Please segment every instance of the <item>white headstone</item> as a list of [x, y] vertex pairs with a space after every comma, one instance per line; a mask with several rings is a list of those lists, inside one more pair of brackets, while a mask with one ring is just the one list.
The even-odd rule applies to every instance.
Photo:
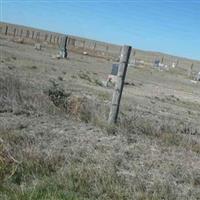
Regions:
[[36, 43], [34, 47], [36, 50], [41, 50], [41, 44], [40, 43]]
[[199, 82], [200, 80], [200, 72], [198, 72], [197, 79]]

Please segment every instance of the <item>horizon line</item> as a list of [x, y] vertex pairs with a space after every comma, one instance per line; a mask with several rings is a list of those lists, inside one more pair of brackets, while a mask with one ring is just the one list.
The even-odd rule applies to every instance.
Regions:
[[167, 52], [163, 52], [149, 49], [141, 49], [136, 47], [136, 49], [133, 45], [129, 44], [119, 44], [113, 43], [109, 41], [105, 40], [107, 41], [100, 40], [93, 38], [86, 37], [79, 35], [70, 34], [61, 32], [57, 32], [54, 30], [50, 30], [44, 29], [40, 27], [33, 27], [29, 25], [19, 24], [14, 23], [5, 21], [1, 21], [0, 19], [0, 23], [9, 24], [13, 25], [22, 26], [27, 28], [31, 28], [40, 30], [50, 32], [57, 34], [73, 36], [85, 39], [96, 41], [104, 43], [106, 43], [118, 46], [128, 45], [132, 46], [133, 49], [151, 53], [164, 54], [168, 56], [172, 56], [180, 59], [184, 59], [191, 60], [196, 62], [200, 62], [200, 59], [197, 59], [184, 56], [177, 55], [171, 54]]

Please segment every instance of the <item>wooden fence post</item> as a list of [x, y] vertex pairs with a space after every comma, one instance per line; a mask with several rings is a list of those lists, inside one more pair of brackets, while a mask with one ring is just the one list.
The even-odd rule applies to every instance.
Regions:
[[7, 35], [8, 31], [8, 26], [6, 26], [5, 35]]
[[61, 43], [61, 57], [63, 58], [67, 58], [67, 53], [68, 55], [67, 48], [68, 40], [68, 36], [64, 36]]
[[32, 35], [31, 37], [33, 40], [34, 36], [34, 31], [32, 31]]
[[175, 68], [176, 66], [177, 68], [179, 64], [179, 60], [177, 60]]
[[21, 38], [23, 33], [23, 29], [21, 29], [20, 34], [20, 38]]
[[110, 124], [112, 124], [117, 122], [117, 119], [119, 110], [120, 102], [122, 94], [125, 78], [128, 65], [128, 63], [131, 51], [131, 46], [123, 46], [122, 50], [121, 51], [120, 60], [117, 77], [117, 81], [115, 85], [114, 93], [113, 94], [111, 107], [108, 122]]
[[93, 50], [95, 51], [96, 49], [96, 41], [94, 44]]
[[162, 65], [164, 62], [164, 55], [161, 60]]
[[14, 28], [13, 34], [14, 38], [16, 34], [16, 28]]
[[49, 43], [51, 44], [52, 42], [52, 35], [50, 35]]
[[193, 70], [193, 68], [194, 64], [192, 63], [188, 70], [188, 75], [191, 79], [192, 78]]

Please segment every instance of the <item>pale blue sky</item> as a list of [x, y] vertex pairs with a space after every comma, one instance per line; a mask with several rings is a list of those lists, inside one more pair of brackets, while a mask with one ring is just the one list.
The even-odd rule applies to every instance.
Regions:
[[77, 1], [57, 0], [0, 0], [1, 4], [1, 21], [20, 24], [53, 31], [85, 37], [118, 44], [129, 44], [136, 48], [163, 52], [175, 55], [198, 59], [200, 60], [200, 0], [191, 0], [162, 1], [164, 0], [134, 1], [126, 0], [122, 1], [106, 0], [101, 1], [81, 0]]

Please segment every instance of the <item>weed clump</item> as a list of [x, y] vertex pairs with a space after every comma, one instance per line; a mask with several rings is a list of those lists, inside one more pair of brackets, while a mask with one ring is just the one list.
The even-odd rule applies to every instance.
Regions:
[[54, 104], [56, 106], [62, 108], [66, 110], [67, 108], [67, 101], [68, 97], [72, 94], [70, 93], [66, 93], [63, 88], [62, 88], [57, 85], [53, 85], [48, 91], [48, 95], [50, 99]]

